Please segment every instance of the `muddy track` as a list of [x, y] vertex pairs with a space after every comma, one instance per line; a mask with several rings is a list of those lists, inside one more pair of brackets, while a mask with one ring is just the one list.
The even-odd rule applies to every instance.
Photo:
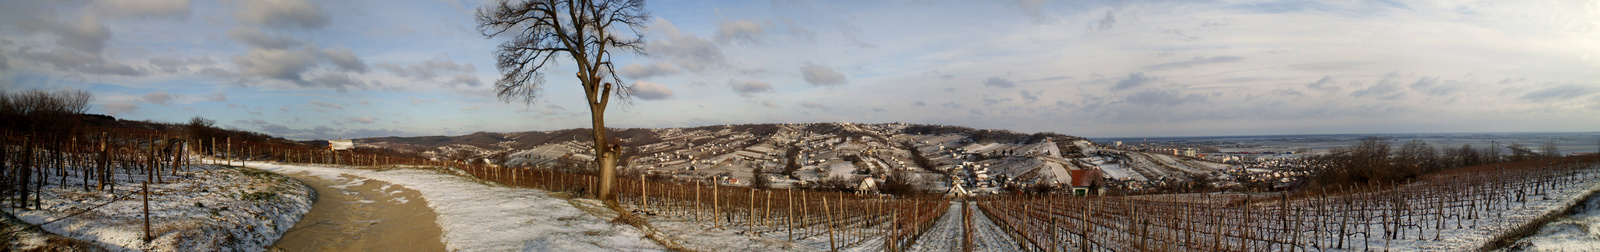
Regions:
[[311, 175], [305, 172], [283, 174], [308, 184], [314, 188], [318, 196], [311, 209], [278, 241], [272, 246], [274, 250], [291, 251], [445, 251], [441, 229], [436, 223], [437, 215], [427, 204], [417, 191], [380, 181], [348, 175], [344, 175], [334, 180]]

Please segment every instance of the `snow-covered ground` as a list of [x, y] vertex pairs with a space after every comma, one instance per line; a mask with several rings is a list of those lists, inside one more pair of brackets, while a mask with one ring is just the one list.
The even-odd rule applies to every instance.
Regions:
[[43, 188], [42, 208], [25, 210], [6, 207], [3, 211], [12, 212], [20, 220], [34, 224], [47, 223], [41, 228], [53, 233], [87, 242], [114, 251], [260, 251], [278, 239], [310, 208], [314, 196], [308, 187], [287, 177], [251, 169], [226, 168], [213, 165], [197, 165], [195, 171], [163, 176], [164, 183], [151, 183], [150, 188], [150, 222], [153, 242], [142, 242], [144, 209], [139, 183], [146, 180], [146, 175], [117, 173], [115, 190], [94, 192], [84, 189], [82, 177], [69, 172], [64, 187], [56, 178]]
[[[952, 202], [949, 208], [941, 218], [935, 223], [935, 227], [926, 233], [906, 251], [959, 251], [964, 249], [962, 243], [965, 233], [962, 221], [961, 206], [960, 202]], [[972, 247], [974, 251], [1017, 251], [1018, 249], [1013, 240], [985, 216], [981, 209], [973, 203], [968, 203], [969, 210], [973, 212], [971, 219], [972, 225]]]
[[1505, 249], [1511, 251], [1600, 251], [1600, 194], [1589, 198], [1582, 204], [1573, 208], [1574, 214], [1560, 218], [1545, 224], [1535, 234], [1524, 238]]
[[294, 165], [260, 162], [247, 162], [245, 166], [280, 173], [304, 172], [324, 178], [337, 178], [341, 176], [353, 176], [383, 181], [418, 191], [439, 216], [438, 223], [444, 234], [443, 241], [449, 251], [653, 251], [663, 249], [634, 228], [625, 224], [612, 223], [575, 207], [565, 199], [540, 190], [508, 187], [423, 167], [397, 166], [386, 166], [379, 168], [359, 168], [319, 165]]

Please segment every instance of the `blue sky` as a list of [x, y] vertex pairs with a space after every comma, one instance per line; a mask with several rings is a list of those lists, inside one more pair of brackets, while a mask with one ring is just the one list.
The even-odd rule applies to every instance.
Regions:
[[[675, 127], [737, 123], [831, 122], [896, 122], [946, 124], [1099, 137], [1326, 133], [1576, 131], [1600, 130], [1600, 1], [824, 1], [784, 0], [776, 1], [648, 1], [653, 18], [644, 31], [648, 55], [617, 57], [624, 78], [639, 94], [608, 112], [610, 127]], [[98, 1], [0, 1], [0, 88], [8, 90], [77, 88], [94, 92], [93, 112], [126, 119], [177, 122], [201, 115], [224, 126], [301, 139], [466, 134], [479, 131], [504, 132], [588, 127], [589, 118], [569, 63], [547, 70], [548, 82], [534, 103], [505, 102], [494, 97], [492, 85], [498, 78], [491, 53], [500, 40], [481, 37], [472, 22], [475, 9], [491, 1], [226, 1], [106, 0]]]

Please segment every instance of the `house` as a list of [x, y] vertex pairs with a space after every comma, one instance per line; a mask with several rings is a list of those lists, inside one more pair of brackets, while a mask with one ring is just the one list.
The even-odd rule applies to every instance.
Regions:
[[971, 192], [967, 190], [958, 182], [953, 185], [945, 194], [948, 197], [966, 197], [971, 195]]
[[1073, 195], [1078, 196], [1087, 196], [1093, 194], [1104, 194], [1104, 190], [1099, 190], [1098, 182], [1102, 176], [1101, 170], [1095, 169], [1086, 169], [1082, 170], [1073, 170], [1070, 172], [1071, 178], [1071, 186]]
[[864, 178], [862, 181], [856, 188], [857, 193], [859, 194], [876, 193], [878, 190], [878, 185], [875, 179], [871, 177]]
[[353, 140], [329, 140], [329, 144], [330, 150], [336, 151], [349, 150], [354, 148]]

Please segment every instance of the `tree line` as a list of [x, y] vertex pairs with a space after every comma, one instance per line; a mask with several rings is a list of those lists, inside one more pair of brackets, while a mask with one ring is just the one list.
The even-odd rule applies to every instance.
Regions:
[[[1408, 181], [1420, 175], [1451, 168], [1508, 162], [1524, 161], [1560, 157], [1559, 147], [1555, 140], [1550, 140], [1543, 143], [1537, 152], [1518, 143], [1508, 143], [1503, 146], [1497, 143], [1486, 147], [1475, 147], [1470, 144], [1464, 144], [1459, 147], [1444, 146], [1436, 148], [1422, 140], [1412, 140], [1396, 149], [1392, 147], [1390, 138], [1368, 137], [1346, 148], [1334, 149], [1325, 154], [1318, 155], [1308, 158], [1315, 172], [1310, 181], [1313, 186], [1328, 187], [1344, 185], [1360, 185], [1376, 183], [1382, 184]], [[1501, 153], [1500, 148], [1510, 149], [1510, 153]]]

